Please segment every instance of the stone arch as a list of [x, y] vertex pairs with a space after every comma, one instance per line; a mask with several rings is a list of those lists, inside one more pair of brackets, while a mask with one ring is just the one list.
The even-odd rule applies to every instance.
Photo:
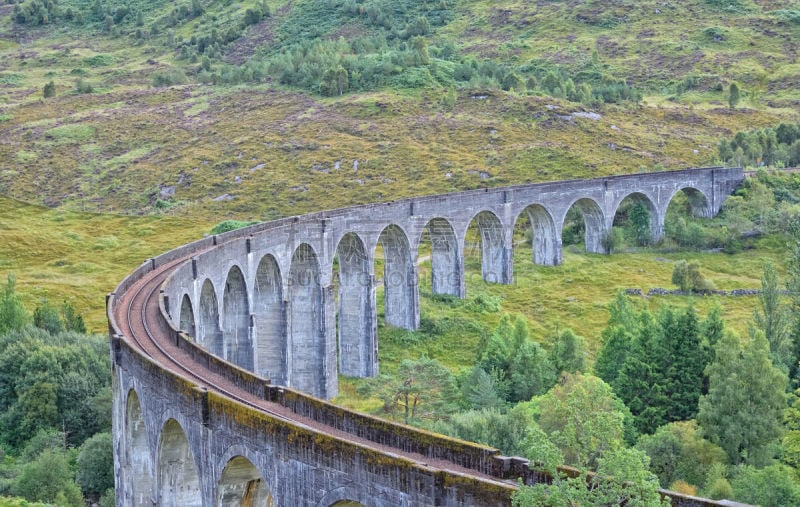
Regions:
[[663, 234], [663, 216], [654, 202], [646, 193], [635, 191], [622, 197], [618, 202], [611, 217], [612, 223], [616, 220], [619, 209], [626, 200], [632, 200], [634, 203], [644, 205], [648, 212], [650, 220], [650, 240], [653, 244], [660, 239]]
[[664, 217], [666, 214], [666, 210], [669, 206], [670, 203], [679, 192], [683, 192], [690, 204], [692, 215], [696, 217], [709, 218], [714, 216], [714, 211], [711, 205], [711, 202], [706, 193], [699, 189], [687, 186], [687, 187], [678, 188], [670, 197], [664, 210]]
[[561, 238], [552, 215], [549, 210], [542, 205], [538, 204], [533, 204], [526, 207], [517, 218], [517, 221], [524, 216], [528, 218], [531, 228], [532, 236], [531, 240], [532, 252], [532, 259], [535, 264], [551, 266], [559, 265], [562, 260]]
[[226, 279], [223, 297], [223, 312], [222, 321], [224, 349], [226, 359], [252, 372], [254, 368], [252, 340], [250, 330], [250, 314], [247, 288], [244, 277], [240, 268], [235, 265], [230, 268]]
[[197, 339], [196, 335], [195, 318], [191, 301], [188, 294], [184, 294], [181, 303], [179, 328], [187, 333], [192, 338], [196, 340]]
[[135, 390], [131, 389], [128, 394], [126, 406], [125, 429], [125, 440], [126, 460], [124, 465], [128, 473], [129, 483], [131, 487], [131, 504], [135, 507], [149, 507], [153, 505], [152, 497], [153, 493], [153, 478], [151, 456], [148, 441], [148, 436], [138, 395]]
[[254, 465], [246, 458], [242, 456], [236, 456], [228, 461], [221, 475], [217, 490], [216, 506], [221, 507], [249, 507], [253, 506], [266, 507], [274, 507], [274, 499], [264, 479]]
[[405, 232], [397, 225], [392, 224], [383, 229], [379, 237], [384, 257], [384, 275], [383, 279], [385, 307], [384, 311], [386, 323], [398, 327], [411, 330], [417, 329], [419, 325], [418, 296], [418, 287], [416, 275], [416, 266], [411, 253], [409, 241]]
[[320, 271], [317, 256], [310, 244], [303, 243], [295, 250], [291, 263], [289, 283], [290, 327], [290, 364], [289, 385], [297, 389], [317, 395], [324, 392], [325, 383], [324, 370], [325, 341], [324, 336], [324, 313], [322, 291], [320, 284]]
[[211, 281], [207, 278], [202, 285], [199, 308], [200, 314], [198, 334], [197, 341], [213, 354], [223, 358], [223, 338], [219, 320], [219, 307], [215, 290]]
[[202, 498], [199, 471], [185, 433], [180, 424], [174, 419], [169, 419], [164, 425], [160, 436], [158, 450], [158, 468], [159, 496], [157, 504], [163, 507], [202, 507]]
[[459, 251], [458, 242], [453, 228], [449, 221], [443, 218], [433, 218], [426, 225], [422, 233], [423, 238], [427, 233], [430, 241], [431, 251], [431, 285], [433, 294], [446, 294], [464, 298], [463, 268], [462, 259]]
[[482, 277], [484, 281], [492, 283], [510, 283], [511, 277], [509, 266], [509, 252], [506, 244], [505, 231], [501, 221], [495, 214], [489, 211], [481, 211], [470, 220], [470, 227], [474, 222], [477, 226], [480, 244]]
[[[599, 204], [590, 198], [579, 198], [570, 205], [567, 209], [568, 210], [575, 206], [582, 214], [585, 227], [584, 239], [586, 251], [592, 253], [606, 253], [606, 249], [603, 245], [603, 240], [607, 232], [604, 214]], [[567, 213], [565, 215], [561, 225], [562, 235]]]
[[350, 486], [344, 486], [328, 491], [316, 505], [318, 507], [355, 507], [359, 506], [366, 507], [371, 507], [379, 505], [375, 495], [367, 488], [358, 488]]
[[254, 287], [254, 316], [255, 366], [258, 374], [270, 379], [277, 384], [286, 384], [287, 368], [286, 319], [283, 291], [282, 278], [279, 266], [274, 256], [267, 254], [261, 260], [257, 268]]
[[339, 295], [338, 305], [339, 370], [342, 375], [361, 377], [371, 377], [377, 374], [377, 355], [376, 322], [373, 283], [370, 266], [370, 260], [363, 242], [357, 234], [350, 232], [343, 236], [336, 249], [339, 273], [338, 288]]

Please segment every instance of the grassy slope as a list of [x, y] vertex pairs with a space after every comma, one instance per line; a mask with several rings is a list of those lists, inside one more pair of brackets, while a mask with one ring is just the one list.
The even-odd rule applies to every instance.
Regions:
[[[14, 117], [1, 123], [5, 137], [0, 149], [2, 191], [20, 199], [76, 209], [145, 211], [151, 208], [162, 187], [176, 187], [173, 200], [182, 214], [265, 219], [319, 209], [407, 196], [471, 188], [629, 172], [659, 163], [672, 169], [702, 164], [714, 159], [717, 139], [738, 129], [774, 124], [787, 116], [770, 110], [731, 113], [727, 109], [693, 110], [686, 106], [643, 107], [632, 113], [614, 105], [603, 109], [601, 120], [563, 118], [570, 112], [582, 109], [577, 105], [541, 97], [517, 97], [498, 91], [481, 100], [464, 94], [452, 110], [439, 105], [436, 91], [425, 92], [422, 97], [376, 92], [327, 101], [292, 92], [261, 89], [208, 90], [202, 87], [122, 92], [91, 96], [65, 96], [49, 101], [4, 109]], [[230, 201], [213, 201], [225, 193], [236, 197]], [[353, 160], [359, 160], [358, 173], [353, 170]]]
[[[154, 72], [178, 63], [163, 33], [138, 46], [126, 35], [113, 39], [88, 29], [13, 27], [8, 16], [0, 21], [0, 127], [5, 137], [0, 146], [0, 191], [23, 200], [78, 209], [148, 212], [161, 196], [183, 215], [266, 219], [311, 210], [417, 194], [496, 185], [636, 171], [659, 163], [671, 169], [708, 163], [715, 159], [717, 138], [740, 129], [798, 120], [798, 73], [797, 54], [800, 26], [779, 21], [769, 10], [789, 6], [791, 2], [771, 2], [763, 9], [749, 2], [746, 13], [725, 13], [701, 0], [667, 4], [654, 1], [504, 2], [502, 8], [489, 1], [456, 1], [454, 20], [428, 37], [431, 44], [455, 40], [462, 53], [518, 64], [532, 60], [584, 70], [595, 48], [607, 69], [650, 90], [642, 105], [604, 106], [601, 120], [564, 120], [562, 116], [583, 106], [555, 99], [490, 92], [487, 99], [473, 98], [484, 91], [463, 89], [454, 107], [442, 106], [443, 90], [379, 91], [326, 99], [266, 86], [231, 88], [190, 85], [164, 90], [149, 87]], [[288, 4], [272, 3], [274, 18], [251, 29], [230, 51], [238, 51], [250, 41], [267, 41], [308, 14], [305, 1]], [[186, 38], [226, 19], [237, 19], [249, 2], [227, 6], [212, 1], [206, 15], [178, 24], [174, 36]], [[736, 78], [746, 91], [755, 91], [735, 113], [725, 108], [725, 93], [710, 89], [717, 81], [726, 84]], [[690, 73], [701, 78], [697, 89], [666, 101], [677, 82]], [[92, 95], [71, 95], [71, 86], [80, 73], [100, 91]], [[147, 24], [167, 13], [173, 3], [148, 2]], [[41, 102], [41, 86], [53, 78], [60, 96]], [[720, 27], [724, 38], [717, 42], [704, 33], [708, 27]], [[176, 186], [175, 196], [160, 195], [161, 187]], [[73, 125], [92, 128], [86, 133], [60, 127]], [[232, 201], [213, 201], [226, 193], [236, 197]], [[331, 36], [350, 33], [329, 27]], [[358, 173], [352, 172], [353, 160], [360, 160]]]
[[87, 328], [93, 332], [102, 332], [107, 328], [104, 309], [104, 295], [112, 290], [123, 277], [147, 258], [200, 237], [210, 227], [207, 222], [155, 216], [143, 217], [131, 217], [59, 211], [28, 205], [6, 198], [0, 198], [0, 276], [5, 284], [7, 274], [12, 273], [17, 277], [17, 291], [26, 297], [26, 305], [32, 309], [44, 298], [49, 298], [52, 303], [59, 304], [64, 297], [72, 301], [77, 310], [85, 314]]

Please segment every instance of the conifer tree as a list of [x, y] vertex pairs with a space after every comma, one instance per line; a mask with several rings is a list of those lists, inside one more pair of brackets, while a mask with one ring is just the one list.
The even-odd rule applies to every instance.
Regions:
[[709, 393], [700, 398], [697, 419], [707, 439], [723, 447], [733, 465], [744, 463], [763, 466], [771, 459], [771, 447], [783, 433], [782, 416], [787, 403], [785, 392], [788, 379], [786, 375], [772, 364], [769, 355], [769, 347], [763, 332], [757, 331], [743, 345], [734, 333], [727, 333], [718, 343], [715, 351], [716, 359], [709, 367]]
[[670, 365], [666, 374], [668, 381], [667, 391], [669, 399], [669, 403], [666, 408], [669, 421], [686, 420], [693, 419], [697, 412], [697, 405], [702, 389], [706, 355], [700, 344], [699, 323], [694, 307], [690, 306], [684, 312], [675, 318], [673, 327], [664, 326], [664, 338], [669, 354]]
[[652, 433], [660, 426], [668, 421], [667, 407], [669, 400], [665, 391], [665, 373], [664, 359], [668, 354], [662, 339], [663, 335], [657, 323], [649, 312], [642, 312], [637, 336], [617, 378], [612, 386], [615, 392], [626, 404], [634, 416], [634, 423], [638, 431], [644, 433]]
[[734, 82], [730, 84], [728, 101], [730, 109], [734, 109], [738, 104], [740, 100], [740, 91], [738, 85]]

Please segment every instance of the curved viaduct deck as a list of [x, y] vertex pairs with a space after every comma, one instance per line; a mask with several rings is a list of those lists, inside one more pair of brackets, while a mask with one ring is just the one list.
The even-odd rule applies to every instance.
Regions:
[[[602, 189], [599, 197], [587, 182], [565, 182], [437, 196], [314, 214], [260, 225], [192, 243], [145, 262], [108, 297], [108, 312], [114, 370], [114, 450], [118, 505], [241, 505], [330, 506], [341, 500], [355, 500], [366, 506], [425, 505], [508, 505], [518, 476], [530, 483], [547, 478], [528, 470], [526, 459], [501, 457], [497, 450], [406, 427], [344, 409], [289, 388], [276, 385], [234, 364], [248, 361], [231, 346], [240, 330], [246, 332], [252, 356], [256, 354], [258, 333], [254, 329], [255, 316], [247, 310], [245, 326], [218, 313], [243, 314], [227, 301], [277, 303], [285, 344], [296, 336], [291, 317], [321, 320], [310, 332], [320, 343], [323, 370], [306, 387], [324, 396], [335, 392], [335, 336], [330, 269], [344, 237], [368, 243], [371, 253], [380, 240], [386, 252], [411, 248], [397, 237], [383, 237], [388, 227], [411, 232], [411, 244], [419, 244], [415, 232], [430, 231], [435, 265], [451, 271], [464, 263], [459, 257], [437, 263], [433, 228], [427, 226], [439, 219], [447, 221], [442, 243], [461, 255], [466, 227], [473, 218], [487, 211], [502, 219], [500, 235], [506, 237], [515, 217], [529, 209], [536, 234], [536, 216], [566, 215], [546, 198], [526, 199], [529, 194], [545, 195], [562, 185], [559, 199], [573, 204], [585, 198], [602, 203], [600, 227], [610, 227], [608, 216], [628, 194], [636, 193], [652, 199], [653, 212], [662, 217], [674, 192], [688, 187], [704, 195], [699, 214], [715, 215], [725, 195], [742, 179], [741, 170], [715, 168], [588, 181]], [[289, 272], [292, 283], [278, 282], [290, 299], [264, 300], [254, 289], [265, 258], [273, 258], [269, 273]], [[185, 301], [201, 313], [218, 311], [216, 335], [222, 346], [212, 355], [201, 332], [208, 324], [199, 316], [184, 319]], [[226, 289], [214, 305], [203, 307], [201, 293], [211, 279]], [[351, 263], [366, 270], [369, 290], [357, 303], [374, 305], [374, 274], [369, 263]], [[675, 505], [715, 505], [719, 504], [670, 493]], [[650, 184], [613, 191], [617, 183], [649, 177]], [[559, 248], [551, 263], [560, 261], [560, 231], [543, 231]], [[349, 295], [342, 292], [349, 274], [340, 272], [340, 316]], [[461, 282], [439, 285], [440, 290], [464, 296]], [[579, 197], [565, 195], [564, 185], [575, 184]], [[377, 362], [355, 373], [367, 376], [376, 372]], [[291, 313], [301, 302], [313, 312]], [[658, 198], [665, 180], [669, 198]], [[358, 318], [373, 320], [369, 307]], [[291, 367], [281, 381], [291, 385]], [[355, 216], [371, 225], [357, 228]], [[198, 342], [178, 328], [191, 329]], [[248, 369], [257, 370], [258, 361], [251, 361]], [[485, 244], [493, 238], [481, 231]], [[463, 218], [447, 209], [464, 211]], [[340, 270], [349, 263], [340, 257]], [[459, 199], [471, 205], [457, 207]], [[176, 324], [170, 316], [181, 315]]]

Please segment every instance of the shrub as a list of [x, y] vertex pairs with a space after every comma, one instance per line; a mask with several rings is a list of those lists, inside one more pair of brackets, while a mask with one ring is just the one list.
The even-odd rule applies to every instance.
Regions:
[[82, 94], [86, 94], [93, 93], [94, 89], [92, 85], [81, 78], [78, 78], [75, 82], [74, 89], [75, 93]]
[[54, 82], [51, 79], [51, 81], [44, 85], [43, 92], [43, 97], [46, 98], [50, 98], [55, 96], [56, 94], [56, 90]]
[[216, 225], [211, 229], [210, 234], [215, 235], [220, 234], [238, 229], [259, 223], [258, 221], [250, 221], [230, 220], [226, 220], [221, 222]]
[[180, 69], [171, 68], [172, 69], [156, 72], [153, 77], [153, 87], [163, 87], [183, 84], [187, 82], [187, 78], [184, 72]]
[[689, 262], [682, 260], [676, 263], [673, 270], [672, 279], [672, 283], [680, 288], [682, 292], [687, 293], [714, 290], [714, 284], [704, 278], [701, 272], [699, 263], [695, 261]]

